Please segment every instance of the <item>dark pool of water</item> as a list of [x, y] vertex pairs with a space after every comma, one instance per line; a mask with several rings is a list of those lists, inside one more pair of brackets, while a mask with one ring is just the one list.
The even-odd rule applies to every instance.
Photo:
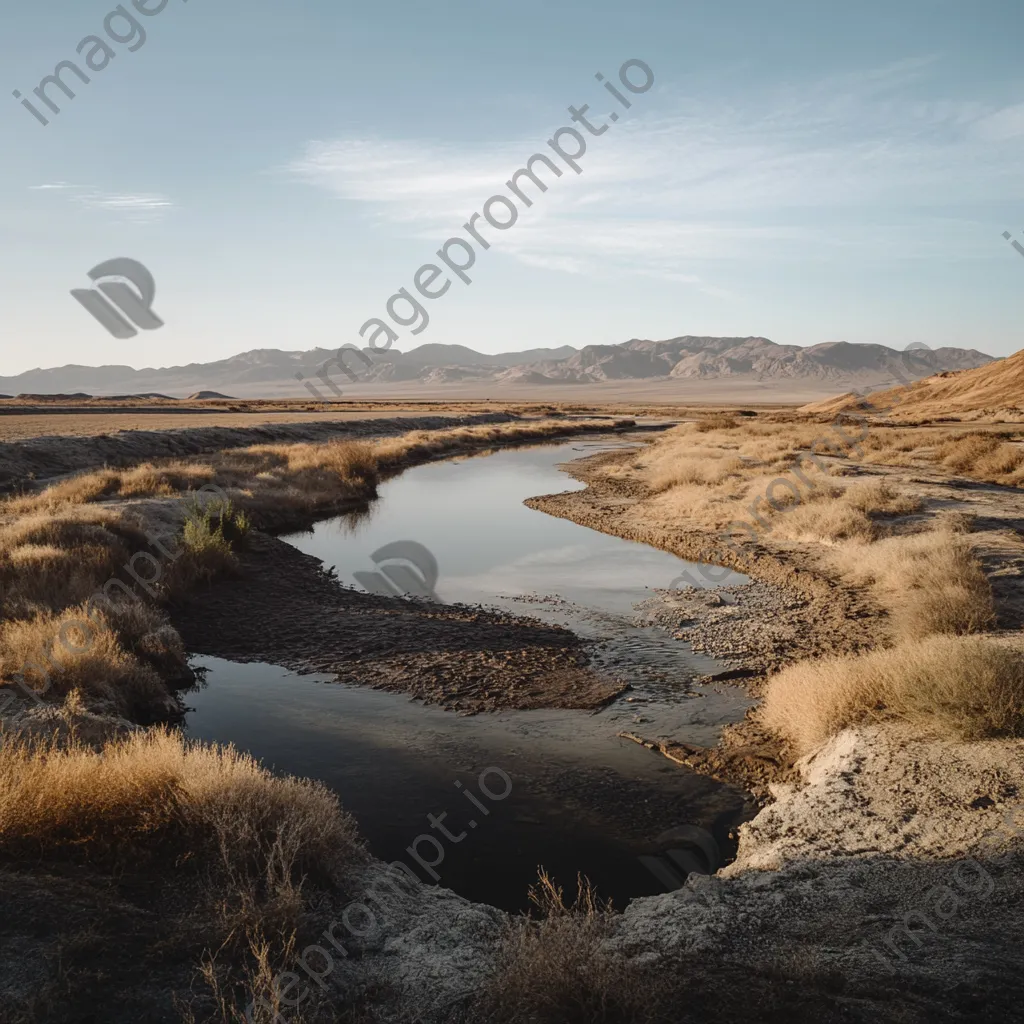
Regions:
[[[236, 743], [279, 771], [319, 779], [334, 789], [379, 858], [404, 861], [426, 880], [434, 880], [407, 850], [414, 844], [425, 860], [437, 859], [437, 846], [421, 835], [436, 837], [444, 853], [435, 870], [441, 883], [474, 900], [520, 910], [541, 865], [569, 890], [581, 871], [621, 908], [630, 898], [663, 890], [638, 860], [664, 831], [680, 824], [700, 824], [727, 846], [727, 830], [746, 815], [741, 795], [617, 736], [620, 730], [712, 744], [723, 723], [741, 719], [749, 703], [739, 689], [695, 684], [695, 676], [716, 668], [633, 608], [670, 584], [688, 564], [663, 552], [589, 530], [524, 507], [523, 497], [578, 488], [557, 466], [597, 449], [579, 441], [418, 467], [387, 483], [368, 515], [332, 520], [287, 540], [336, 567], [343, 583], [355, 584], [354, 572], [375, 569], [371, 554], [396, 540], [413, 540], [431, 549], [440, 569], [437, 594], [442, 600], [487, 603], [562, 623], [595, 642], [596, 662], [634, 687], [628, 697], [599, 712], [538, 711], [464, 717], [414, 703], [403, 696], [362, 689], [265, 665], [238, 665], [203, 656], [195, 663], [208, 669], [206, 686], [189, 696], [188, 730], [199, 739]], [[512, 785], [507, 798], [491, 801], [481, 791], [481, 772], [484, 788], [501, 793], [503, 772]], [[468, 789], [491, 813], [484, 815], [467, 796]], [[456, 841], [430, 825], [429, 814], [442, 824]]]

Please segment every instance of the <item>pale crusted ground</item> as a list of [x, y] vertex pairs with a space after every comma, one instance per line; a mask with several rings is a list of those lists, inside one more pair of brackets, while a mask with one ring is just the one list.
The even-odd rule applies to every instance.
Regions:
[[643, 963], [683, 957], [706, 963], [741, 964], [756, 973], [779, 971], [803, 977], [808, 987], [833, 992], [850, 1021], [1019, 1020], [1024, 987], [1020, 949], [1024, 936], [1024, 841], [1024, 740], [963, 744], [917, 740], [888, 728], [871, 727], [842, 733], [800, 765], [801, 784], [776, 787], [776, 801], [742, 828], [738, 859], [715, 877], [692, 876], [681, 891], [634, 901], [621, 917], [610, 947]]
[[742, 828], [738, 859], [722, 872], [723, 877], [736, 877], [751, 870], [777, 870], [791, 862], [850, 856], [879, 855], [909, 859], [983, 857], [995, 854], [1024, 827], [1024, 740], [988, 740], [970, 743], [917, 739], [908, 731], [891, 724], [844, 731], [817, 753], [798, 763], [802, 785], [782, 784], [771, 787], [775, 801]]

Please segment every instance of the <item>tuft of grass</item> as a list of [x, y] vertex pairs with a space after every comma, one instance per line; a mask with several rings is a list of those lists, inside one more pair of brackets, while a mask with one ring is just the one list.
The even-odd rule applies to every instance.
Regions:
[[74, 508], [55, 515], [35, 514], [0, 528], [0, 611], [4, 618], [26, 618], [42, 611], [56, 611], [84, 601], [102, 584], [123, 571], [123, 566], [135, 552], [148, 550], [148, 542], [143, 531], [103, 509]]
[[0, 625], [0, 677], [28, 687], [45, 696], [46, 701], [62, 701], [74, 690], [87, 699], [91, 708], [147, 722], [156, 714], [173, 711], [173, 701], [157, 669], [161, 669], [171, 675], [183, 676], [188, 673], [187, 661], [179, 636], [159, 612], [125, 601], [100, 610], [97, 606], [78, 605], [58, 613], [44, 612], [31, 619], [7, 621]]
[[664, 974], [653, 976], [628, 962], [624, 957], [603, 951], [602, 946], [611, 933], [615, 915], [600, 904], [590, 884], [582, 877], [577, 880], [577, 898], [571, 907], [565, 904], [563, 891], [542, 870], [537, 884], [531, 888], [530, 898], [542, 915], [539, 920], [525, 916], [511, 921], [499, 953], [496, 971], [477, 999], [471, 1019], [496, 1024], [647, 1024], [666, 1020], [665, 1011], [673, 980]]
[[991, 588], [966, 536], [941, 527], [932, 531], [886, 538], [873, 544], [847, 544], [837, 549], [832, 558], [841, 572], [854, 581], [875, 584], [882, 602], [887, 605], [898, 636], [903, 639], [920, 638], [935, 634], [964, 634], [984, 632], [995, 623], [995, 607]]
[[935, 459], [945, 467], [955, 472], [991, 482], [1018, 486], [1024, 483], [1024, 447], [1007, 443], [999, 434], [975, 431], [949, 437], [935, 449]]
[[273, 775], [252, 758], [231, 748], [187, 743], [178, 733], [157, 729], [114, 740], [99, 750], [74, 741], [66, 745], [8, 737], [0, 747], [0, 856], [46, 863], [85, 862], [110, 869], [162, 860], [172, 865], [186, 855], [195, 867], [201, 864], [217, 876], [267, 892], [276, 887], [299, 884], [305, 875], [328, 879], [365, 856], [353, 819], [341, 810], [335, 795], [320, 783]]
[[769, 680], [759, 715], [766, 726], [783, 736], [799, 754], [808, 754], [843, 729], [858, 724], [890, 720], [903, 720], [926, 734], [961, 740], [1024, 735], [1024, 661], [1018, 653], [987, 638], [933, 636], [865, 654], [803, 662], [790, 666]]
[[695, 428], [697, 432], [704, 433], [719, 430], [729, 430], [738, 428], [740, 425], [738, 421], [731, 416], [723, 413], [718, 413], [703, 418], [696, 421]]

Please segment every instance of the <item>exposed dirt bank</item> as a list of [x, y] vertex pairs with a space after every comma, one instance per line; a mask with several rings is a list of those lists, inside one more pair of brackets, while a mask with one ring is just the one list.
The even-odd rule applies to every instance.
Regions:
[[244, 426], [189, 427], [161, 430], [130, 430], [112, 434], [100, 433], [87, 436], [39, 436], [0, 444], [0, 493], [9, 492], [31, 481], [102, 466], [124, 467], [155, 459], [188, 457], [256, 444], [308, 442], [395, 436], [417, 429], [430, 430], [477, 424], [512, 422], [520, 417], [511, 414], [490, 412], [471, 415], [394, 417], [365, 415], [356, 418], [319, 420]]

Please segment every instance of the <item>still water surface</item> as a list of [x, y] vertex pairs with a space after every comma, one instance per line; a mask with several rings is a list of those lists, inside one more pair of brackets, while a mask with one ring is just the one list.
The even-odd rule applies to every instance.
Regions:
[[[442, 883], [473, 900], [515, 909], [525, 906], [527, 888], [542, 865], [570, 890], [581, 871], [621, 908], [630, 898], [662, 890], [635, 858], [651, 850], [659, 833], [688, 822], [710, 829], [724, 843], [727, 829], [745, 815], [741, 797], [733, 790], [679, 768], [616, 734], [623, 730], [705, 744], [713, 743], [723, 723], [741, 719], [749, 703], [738, 688], [697, 685], [695, 677], [723, 667], [692, 652], [636, 606], [652, 600], [691, 564], [656, 549], [599, 533], [525, 507], [525, 497], [581, 488], [558, 465], [621, 443], [598, 440], [514, 450], [418, 467], [384, 484], [368, 513], [329, 520], [285, 540], [334, 567], [344, 585], [357, 585], [354, 573], [374, 570], [373, 552], [400, 539], [427, 546], [438, 562], [437, 596], [444, 601], [488, 604], [562, 624], [593, 641], [595, 661], [605, 672], [632, 685], [631, 694], [599, 712], [535, 711], [465, 717], [413, 703], [404, 696], [337, 684], [324, 677], [295, 675], [275, 666], [234, 664], [204, 656], [195, 663], [208, 669], [206, 686], [190, 696], [189, 731], [198, 738], [235, 743], [277, 770], [319, 779], [336, 790], [378, 857], [415, 864], [406, 850], [420, 834], [432, 834], [426, 815], [447, 813], [446, 826], [459, 842], [443, 840], [444, 858], [436, 869]], [[510, 776], [513, 792], [482, 817], [455, 782], [479, 794], [479, 774], [494, 765]]]

